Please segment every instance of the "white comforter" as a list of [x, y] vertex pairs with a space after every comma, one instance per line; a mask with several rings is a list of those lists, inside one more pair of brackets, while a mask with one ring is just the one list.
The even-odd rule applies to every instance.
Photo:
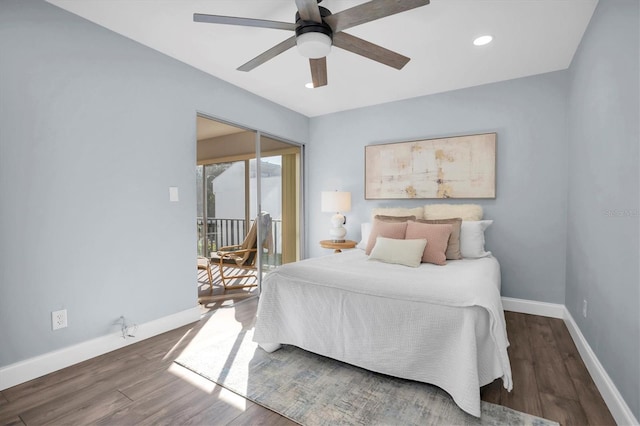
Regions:
[[492, 257], [451, 261], [445, 266], [425, 264], [415, 268], [372, 261], [360, 249], [284, 265], [269, 273], [263, 281], [254, 336], [255, 341], [264, 346], [276, 343], [292, 345], [374, 371], [398, 377], [434, 384], [447, 391], [461, 408], [472, 415], [480, 416], [480, 387], [501, 376], [506, 390], [512, 389], [510, 362], [507, 353], [508, 344], [500, 294], [500, 271], [498, 261]]

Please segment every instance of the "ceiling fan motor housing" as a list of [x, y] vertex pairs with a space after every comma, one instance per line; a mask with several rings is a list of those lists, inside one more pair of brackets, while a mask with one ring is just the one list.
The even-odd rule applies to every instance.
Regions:
[[326, 8], [321, 6], [318, 6], [319, 11], [323, 22], [320, 24], [313, 21], [307, 21], [301, 20], [299, 12], [296, 12], [295, 17], [296, 28], [296, 32], [299, 27], [304, 26], [307, 24], [324, 25], [331, 30], [328, 26], [328, 25], [324, 23], [324, 18], [328, 17], [328, 16], [332, 15], [332, 12]]
[[323, 7], [319, 7], [320, 14], [322, 18], [322, 22], [308, 21], [302, 20], [298, 12], [296, 14], [296, 26], [295, 31], [298, 50], [303, 56], [313, 59], [325, 57], [330, 51], [331, 46], [333, 42], [333, 32], [330, 26], [323, 21], [325, 17], [331, 15], [330, 11]]

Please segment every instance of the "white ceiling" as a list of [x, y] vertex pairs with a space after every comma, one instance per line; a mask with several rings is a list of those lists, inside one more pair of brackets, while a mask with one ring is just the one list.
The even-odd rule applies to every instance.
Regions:
[[[351, 28], [346, 32], [410, 57], [411, 61], [400, 71], [334, 47], [327, 58], [328, 86], [308, 90], [304, 85], [310, 81], [309, 62], [293, 48], [249, 72], [236, 71], [237, 67], [292, 35], [291, 31], [193, 22], [193, 13], [201, 13], [293, 22], [296, 9], [294, 0], [48, 0], [49, 2], [226, 81], [310, 117], [360, 107], [559, 70], [568, 68], [595, 8], [598, 0], [430, 0], [432, 4]], [[324, 0], [321, 5], [335, 13], [360, 4], [363, 0]], [[472, 40], [482, 34], [492, 34], [495, 41], [484, 47], [473, 47]]]

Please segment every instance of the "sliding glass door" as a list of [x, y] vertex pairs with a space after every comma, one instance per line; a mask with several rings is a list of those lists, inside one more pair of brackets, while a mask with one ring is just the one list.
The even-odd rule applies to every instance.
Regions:
[[222, 123], [213, 124], [206, 117], [198, 117], [198, 127], [212, 126], [210, 134], [198, 138], [198, 164], [196, 169], [198, 189], [198, 256], [209, 257], [221, 247], [242, 243], [254, 221], [258, 218], [257, 255], [256, 267], [259, 280], [264, 273], [282, 264], [299, 260], [301, 255], [301, 182], [302, 146]]
[[264, 226], [269, 228], [263, 230], [263, 248], [260, 260], [261, 268], [263, 273], [273, 269], [282, 264], [296, 261], [300, 259], [300, 224], [301, 184], [301, 147], [287, 144], [269, 137], [260, 135], [260, 156], [253, 163], [259, 171], [258, 179], [252, 187], [260, 206], [254, 212], [260, 212], [263, 219]]

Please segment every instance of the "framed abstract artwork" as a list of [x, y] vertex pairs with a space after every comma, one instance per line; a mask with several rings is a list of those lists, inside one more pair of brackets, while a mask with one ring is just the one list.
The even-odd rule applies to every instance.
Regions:
[[365, 199], [432, 199], [455, 198], [496, 198], [496, 133], [481, 134], [430, 139], [365, 146]]

